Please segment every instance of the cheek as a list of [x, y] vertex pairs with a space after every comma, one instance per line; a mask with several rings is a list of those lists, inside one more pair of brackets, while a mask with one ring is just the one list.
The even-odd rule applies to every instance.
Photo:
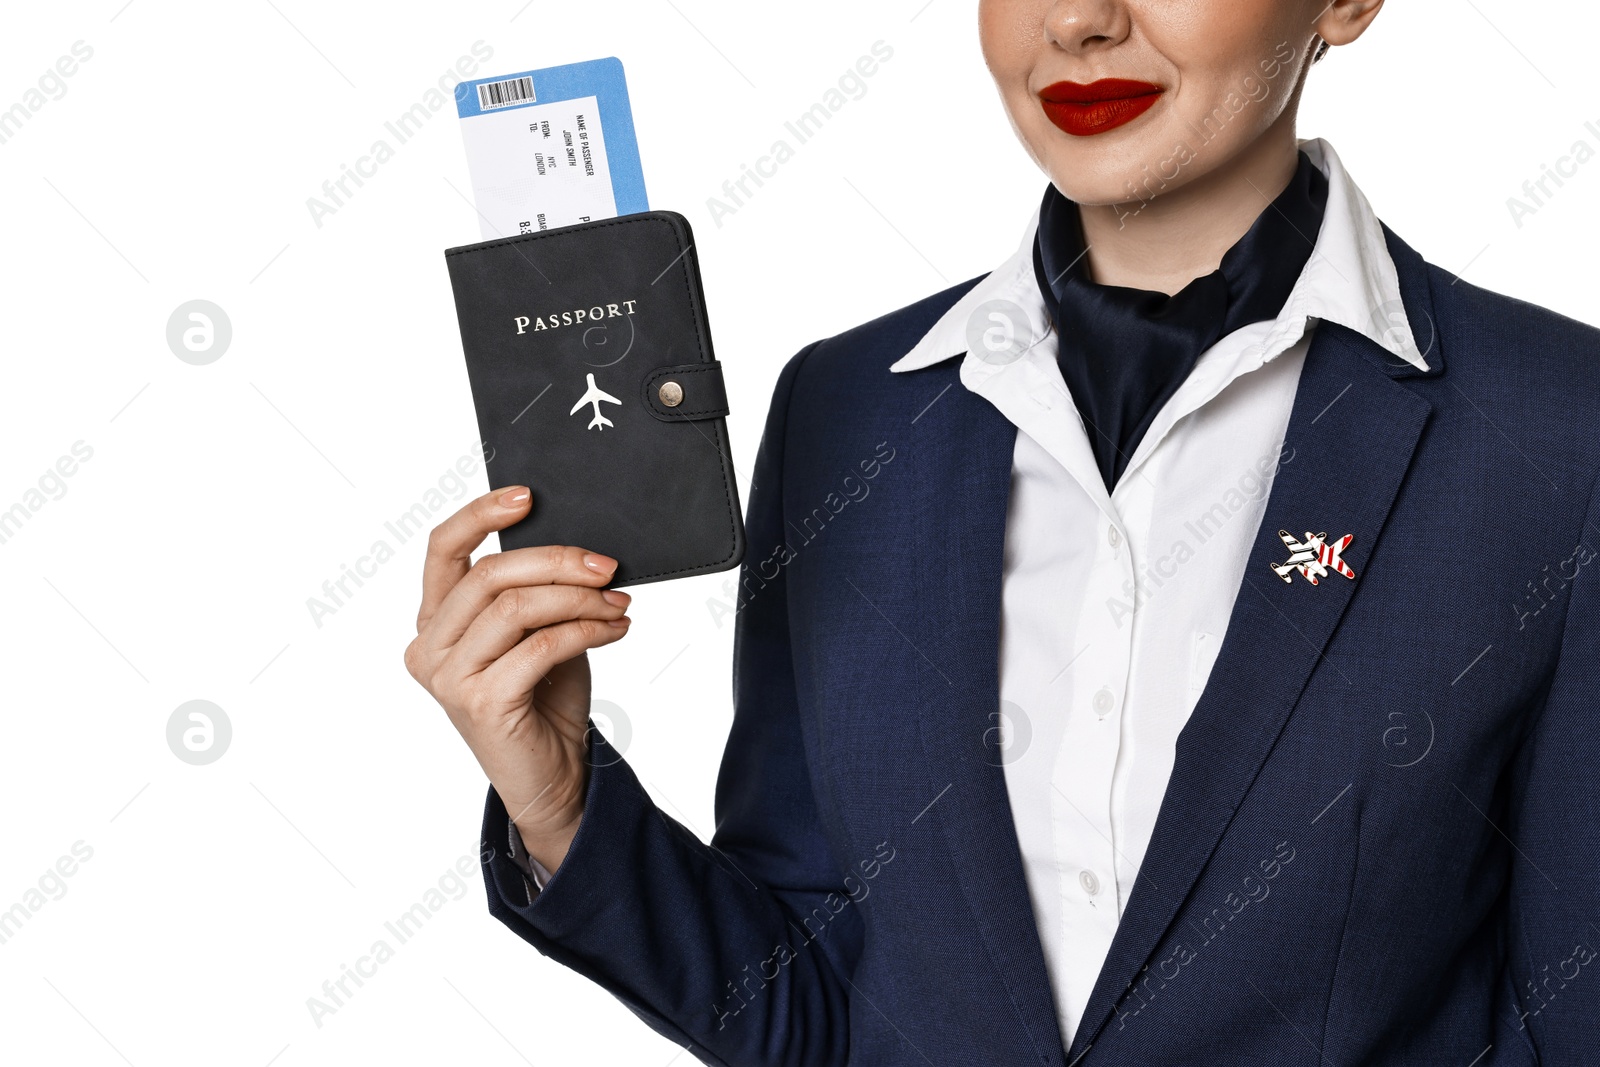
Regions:
[[1042, 114], [1030, 88], [1030, 78], [1043, 50], [1044, 18], [1052, 0], [980, 0], [978, 12], [980, 43], [986, 65], [991, 75], [1013, 131], [1019, 138], [1028, 154], [1043, 167], [1038, 152], [1038, 140], [1049, 135]]
[[1302, 35], [1309, 39], [1310, 31], [1297, 35], [1283, 11], [1287, 6], [1255, 0], [1232, 0], [1224, 13], [1224, 5], [1210, 1], [1185, 5], [1185, 14], [1192, 22], [1166, 21], [1161, 30], [1172, 34], [1168, 39], [1156, 42], [1179, 70], [1178, 110], [1185, 122], [1198, 128], [1210, 117], [1213, 126], [1225, 120], [1236, 136], [1268, 126], [1281, 112], [1293, 90]]
[[1282, 0], [1186, 0], [1174, 4], [1151, 3], [1142, 24], [1153, 45], [1178, 68], [1184, 79], [1204, 88], [1239, 89], [1245, 75], [1261, 74], [1260, 61], [1271, 58], [1282, 41], [1292, 45], [1301, 36], [1310, 37], [1309, 23], [1301, 27], [1300, 5]]
[[1049, 4], [1040, 0], [980, 0], [978, 12], [980, 44], [986, 64], [1003, 91], [1012, 92], [1026, 88], [1026, 80], [1040, 51], [1044, 17]]

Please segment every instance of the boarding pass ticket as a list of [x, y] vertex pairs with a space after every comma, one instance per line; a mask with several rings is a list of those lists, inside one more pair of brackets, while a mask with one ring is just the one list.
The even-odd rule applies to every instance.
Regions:
[[458, 109], [482, 236], [488, 240], [649, 210], [623, 68], [615, 57], [466, 82], [456, 90]]

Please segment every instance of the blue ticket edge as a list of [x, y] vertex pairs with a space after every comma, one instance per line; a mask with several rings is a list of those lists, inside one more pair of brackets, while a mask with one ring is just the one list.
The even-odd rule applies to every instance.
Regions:
[[[609, 57], [543, 69], [493, 76], [459, 84], [455, 93], [459, 117], [462, 121], [480, 115], [595, 95], [599, 107], [602, 132], [618, 215], [649, 211], [643, 175], [623, 65], [617, 57]], [[535, 100], [486, 110], [480, 109], [477, 85], [520, 78], [532, 77]]]

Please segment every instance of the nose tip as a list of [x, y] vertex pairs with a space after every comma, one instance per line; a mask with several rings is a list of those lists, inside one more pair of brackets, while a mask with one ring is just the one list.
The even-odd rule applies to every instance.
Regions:
[[1081, 53], [1115, 46], [1128, 36], [1131, 22], [1126, 6], [1121, 0], [1057, 0], [1046, 17], [1046, 30], [1053, 43], [1067, 51]]

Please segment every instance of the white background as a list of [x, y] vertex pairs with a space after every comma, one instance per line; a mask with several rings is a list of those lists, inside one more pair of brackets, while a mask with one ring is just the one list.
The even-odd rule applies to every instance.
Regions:
[[[423, 545], [412, 540], [319, 628], [305, 602], [360, 555], [474, 445], [476, 429], [441, 250], [479, 239], [456, 117], [448, 105], [319, 228], [305, 206], [480, 39], [494, 50], [484, 75], [615, 55], [625, 61], [652, 206], [682, 211], [695, 226], [719, 355], [726, 367], [742, 495], [777, 371], [801, 346], [987, 270], [1012, 250], [1044, 183], [1013, 137], [978, 54], [974, 5], [951, 0], [757, 5], [711, 0], [353, 5], [102, 0], [13, 6], [0, 41], [0, 110], [13, 104], [80, 39], [94, 54], [0, 151], [5, 227], [0, 511], [16, 503], [80, 439], [94, 454], [0, 551], [6, 697], [0, 757], [0, 910], [13, 906], [80, 840], [94, 852], [0, 949], [0, 1059], [83, 1064], [688, 1063], [609, 996], [537, 953], [488, 916], [478, 873], [338, 1011], [314, 1023], [306, 1001], [365, 952], [462, 857], [475, 857], [485, 782], [470, 754], [400, 661], [414, 625]], [[1382, 218], [1429, 259], [1474, 282], [1600, 324], [1594, 265], [1600, 230], [1600, 159], [1588, 164], [1519, 229], [1505, 201], [1581, 138], [1600, 148], [1593, 7], [1550, 0], [1391, 3], [1367, 37], [1314, 69], [1299, 132], [1330, 139]], [[730, 716], [731, 620], [718, 625], [707, 603], [724, 599], [725, 573], [635, 589], [632, 634], [594, 656], [597, 696], [623, 706], [633, 727], [628, 757], [665, 811], [709, 837], [715, 772]], [[894, 54], [827, 126], [720, 228], [705, 205], [881, 39]], [[179, 362], [165, 342], [168, 315], [196, 297], [220, 304], [233, 323], [232, 347], [208, 367]], [[232, 747], [211, 766], [188, 766], [167, 748], [167, 718], [189, 699], [216, 701], [233, 723]], [[487, 488], [479, 467], [461, 499]]]

